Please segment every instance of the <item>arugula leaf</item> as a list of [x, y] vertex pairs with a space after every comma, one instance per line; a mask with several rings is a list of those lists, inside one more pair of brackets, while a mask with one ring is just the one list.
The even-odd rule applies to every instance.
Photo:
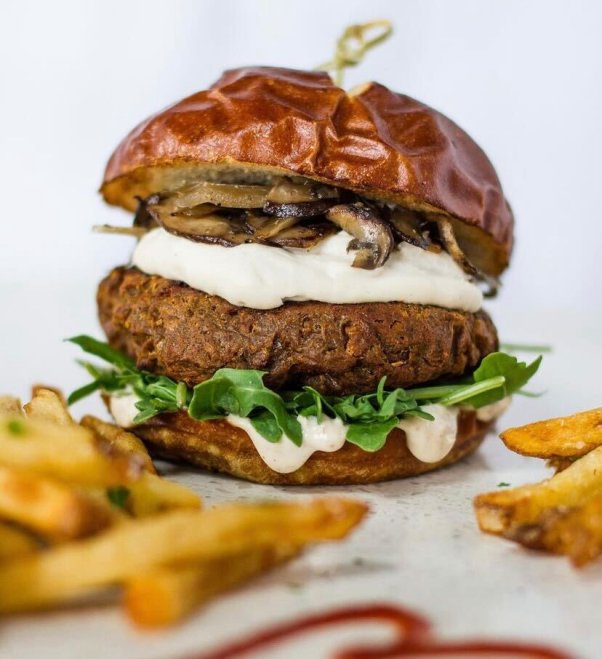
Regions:
[[464, 404], [477, 408], [497, 401], [520, 390], [539, 368], [541, 356], [528, 365], [505, 353], [493, 353], [484, 358], [472, 376], [453, 383], [406, 389], [386, 390], [386, 379], [382, 377], [374, 393], [345, 396], [325, 396], [307, 385], [301, 390], [276, 393], [264, 385], [262, 371], [224, 368], [216, 372], [213, 377], [190, 390], [185, 383], [137, 369], [133, 361], [103, 343], [84, 335], [70, 339], [84, 350], [110, 363], [113, 368], [100, 368], [87, 362], [80, 362], [94, 380], [72, 393], [69, 398], [70, 404], [98, 390], [110, 393], [131, 391], [138, 397], [136, 423], [142, 423], [157, 415], [185, 409], [192, 418], [199, 420], [217, 419], [233, 414], [248, 418], [258, 433], [271, 443], [281, 441], [284, 434], [298, 446], [302, 441], [302, 431], [298, 416], [339, 418], [348, 427], [346, 439], [367, 451], [375, 451], [382, 448], [390, 431], [405, 417], [412, 416], [430, 420], [434, 418], [420, 406], [431, 403], [450, 405]]
[[[265, 386], [263, 382], [263, 373], [259, 371], [231, 369], [219, 369], [212, 378], [194, 387], [193, 393], [188, 409], [189, 414], [193, 419], [203, 420], [222, 417], [228, 414], [249, 417], [257, 430], [269, 441], [278, 441], [284, 434], [298, 446], [302, 441], [302, 430], [298, 419], [290, 414], [283, 399], [276, 393]], [[257, 421], [253, 420], [259, 414]]]
[[528, 365], [524, 362], [519, 362], [516, 357], [500, 352], [495, 352], [485, 357], [473, 375], [475, 383], [482, 383], [489, 379], [501, 376], [505, 379], [503, 386], [498, 390], [491, 390], [467, 399], [470, 404], [477, 408], [489, 404], [496, 402], [507, 396], [519, 391], [538, 370], [542, 360], [541, 355]]
[[90, 395], [101, 388], [101, 383], [97, 380], [94, 381], [75, 390], [68, 396], [67, 400], [67, 404], [71, 405], [86, 397]]
[[66, 340], [77, 345], [88, 353], [94, 355], [115, 366], [135, 369], [135, 365], [134, 361], [108, 345], [107, 343], [101, 342], [91, 337], [84, 335], [80, 335]]
[[[496, 376], [482, 381], [463, 386], [454, 393], [444, 397], [437, 401], [439, 404], [448, 406], [452, 405], [456, 405], [470, 401], [470, 404], [475, 407], [481, 406], [472, 402], [481, 395], [489, 394], [498, 400], [504, 397], [503, 388], [506, 381], [504, 376]], [[494, 402], [492, 399], [487, 402]]]
[[551, 345], [543, 344], [528, 344], [506, 343], [500, 343], [500, 348], [502, 351], [511, 353], [522, 352], [549, 353], [553, 351], [553, 347]]
[[272, 443], [276, 443], [279, 442], [282, 436], [282, 431], [275, 417], [268, 411], [265, 410], [250, 419], [252, 425], [257, 432], [268, 441]]
[[384, 445], [388, 435], [397, 425], [399, 420], [395, 417], [386, 421], [362, 423], [353, 424], [349, 426], [346, 436], [347, 441], [356, 445], [368, 452], [374, 452], [380, 450]]

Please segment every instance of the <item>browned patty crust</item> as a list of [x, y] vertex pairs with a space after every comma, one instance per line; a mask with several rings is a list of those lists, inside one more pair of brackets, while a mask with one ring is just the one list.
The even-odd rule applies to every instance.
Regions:
[[408, 387], [444, 378], [460, 376], [474, 369], [482, 358], [498, 348], [497, 331], [485, 311], [473, 313], [399, 302], [348, 304], [331, 304], [319, 302], [289, 302], [275, 309], [259, 310], [232, 305], [224, 299], [195, 290], [182, 283], [144, 274], [136, 269], [120, 267], [113, 270], [100, 284], [97, 297], [100, 321], [111, 345], [133, 358], [139, 367], [193, 385], [210, 378], [216, 370], [225, 367], [266, 371], [265, 384], [273, 389], [294, 388], [309, 384], [323, 393], [341, 395], [373, 391], [382, 377], [386, 375], [388, 387]]

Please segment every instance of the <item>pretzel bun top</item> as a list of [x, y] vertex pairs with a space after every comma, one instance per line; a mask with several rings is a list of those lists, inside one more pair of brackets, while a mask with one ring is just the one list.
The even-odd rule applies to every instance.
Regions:
[[421, 103], [372, 81], [348, 93], [335, 85], [328, 74], [267, 67], [251, 67], [227, 71], [209, 90], [198, 92], [142, 122], [119, 145], [107, 164], [101, 191], [107, 202], [134, 211], [138, 200], [153, 193], [169, 191], [200, 179], [230, 182], [264, 183], [276, 175], [298, 176], [349, 189], [365, 197], [450, 217], [458, 239], [469, 259], [488, 274], [499, 275], [508, 264], [513, 242], [513, 216], [491, 162], [477, 144], [449, 118]]

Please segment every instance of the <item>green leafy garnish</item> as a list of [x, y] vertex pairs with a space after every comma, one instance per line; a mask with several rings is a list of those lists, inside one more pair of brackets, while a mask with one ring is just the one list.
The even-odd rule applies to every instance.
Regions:
[[459, 381], [410, 389], [386, 390], [386, 379], [382, 378], [374, 393], [345, 396], [324, 396], [310, 386], [296, 391], [275, 392], [264, 385], [262, 371], [224, 368], [219, 370], [209, 379], [191, 389], [184, 383], [137, 369], [133, 361], [103, 343], [85, 336], [69, 339], [87, 352], [111, 364], [110, 368], [101, 368], [88, 362], [80, 362], [94, 380], [72, 393], [68, 400], [70, 404], [97, 390], [110, 394], [133, 392], [138, 398], [135, 424], [140, 424], [159, 414], [186, 410], [190, 417], [197, 420], [209, 420], [234, 415], [248, 418], [257, 432], [269, 442], [279, 442], [285, 437], [298, 446], [302, 441], [302, 429], [297, 417], [338, 418], [347, 426], [346, 439], [368, 452], [377, 451], [383, 446], [389, 433], [403, 418], [418, 417], [429, 420], [434, 419], [423, 406], [436, 403], [447, 406], [461, 404], [476, 408], [496, 402], [520, 390], [539, 368], [541, 356], [529, 364], [520, 361], [514, 356], [499, 352], [486, 356], [471, 377]]
[[553, 349], [552, 346], [545, 344], [529, 344], [507, 343], [505, 342], [500, 344], [500, 349], [504, 351], [512, 353], [519, 352], [548, 353], [552, 352]]
[[474, 381], [481, 384], [496, 377], [503, 377], [504, 381], [501, 386], [504, 395], [500, 396], [500, 390], [489, 390], [467, 399], [473, 407], [479, 407], [496, 402], [502, 398], [519, 391], [537, 371], [542, 360], [541, 355], [530, 364], [519, 362], [516, 357], [504, 353], [498, 352], [486, 356], [473, 374]]
[[26, 434], [27, 430], [24, 422], [20, 419], [12, 419], [7, 422], [7, 429], [9, 433], [15, 436], [22, 436]]
[[263, 373], [259, 371], [231, 369], [219, 369], [212, 378], [194, 387], [193, 394], [188, 407], [188, 413], [193, 419], [203, 420], [219, 418], [231, 414], [250, 418], [256, 430], [269, 441], [278, 442], [284, 434], [298, 446], [302, 441], [302, 429], [296, 417], [290, 414], [283, 399], [263, 384]]
[[130, 495], [129, 489], [123, 486], [116, 486], [107, 488], [106, 492], [108, 500], [114, 505], [124, 510]]
[[70, 405], [98, 390], [110, 394], [130, 391], [136, 394], [140, 400], [135, 404], [139, 411], [134, 421], [137, 425], [161, 413], [178, 411], [187, 407], [192, 395], [184, 383], [177, 383], [164, 376], [157, 376], [137, 369], [134, 362], [106, 344], [87, 336], [78, 336], [67, 340], [82, 348], [86, 352], [98, 357], [111, 364], [112, 368], [101, 368], [89, 362], [81, 361], [79, 362], [93, 378], [92, 382], [74, 391], [68, 398], [68, 404]]

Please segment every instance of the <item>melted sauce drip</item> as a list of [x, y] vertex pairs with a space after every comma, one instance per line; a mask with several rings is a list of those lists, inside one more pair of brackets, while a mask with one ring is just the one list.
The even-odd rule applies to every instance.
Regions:
[[433, 638], [429, 621], [410, 610], [386, 604], [347, 607], [324, 613], [310, 615], [300, 619], [278, 625], [212, 651], [189, 657], [188, 659], [234, 659], [304, 632], [335, 625], [359, 622], [380, 622], [390, 625], [396, 633], [396, 638], [392, 643], [375, 647], [361, 646], [348, 647], [334, 652], [333, 659], [387, 659], [409, 656], [497, 656], [545, 659], [571, 659], [570, 655], [545, 646], [514, 642], [501, 642], [482, 640], [473, 640], [457, 642], [440, 642]]

